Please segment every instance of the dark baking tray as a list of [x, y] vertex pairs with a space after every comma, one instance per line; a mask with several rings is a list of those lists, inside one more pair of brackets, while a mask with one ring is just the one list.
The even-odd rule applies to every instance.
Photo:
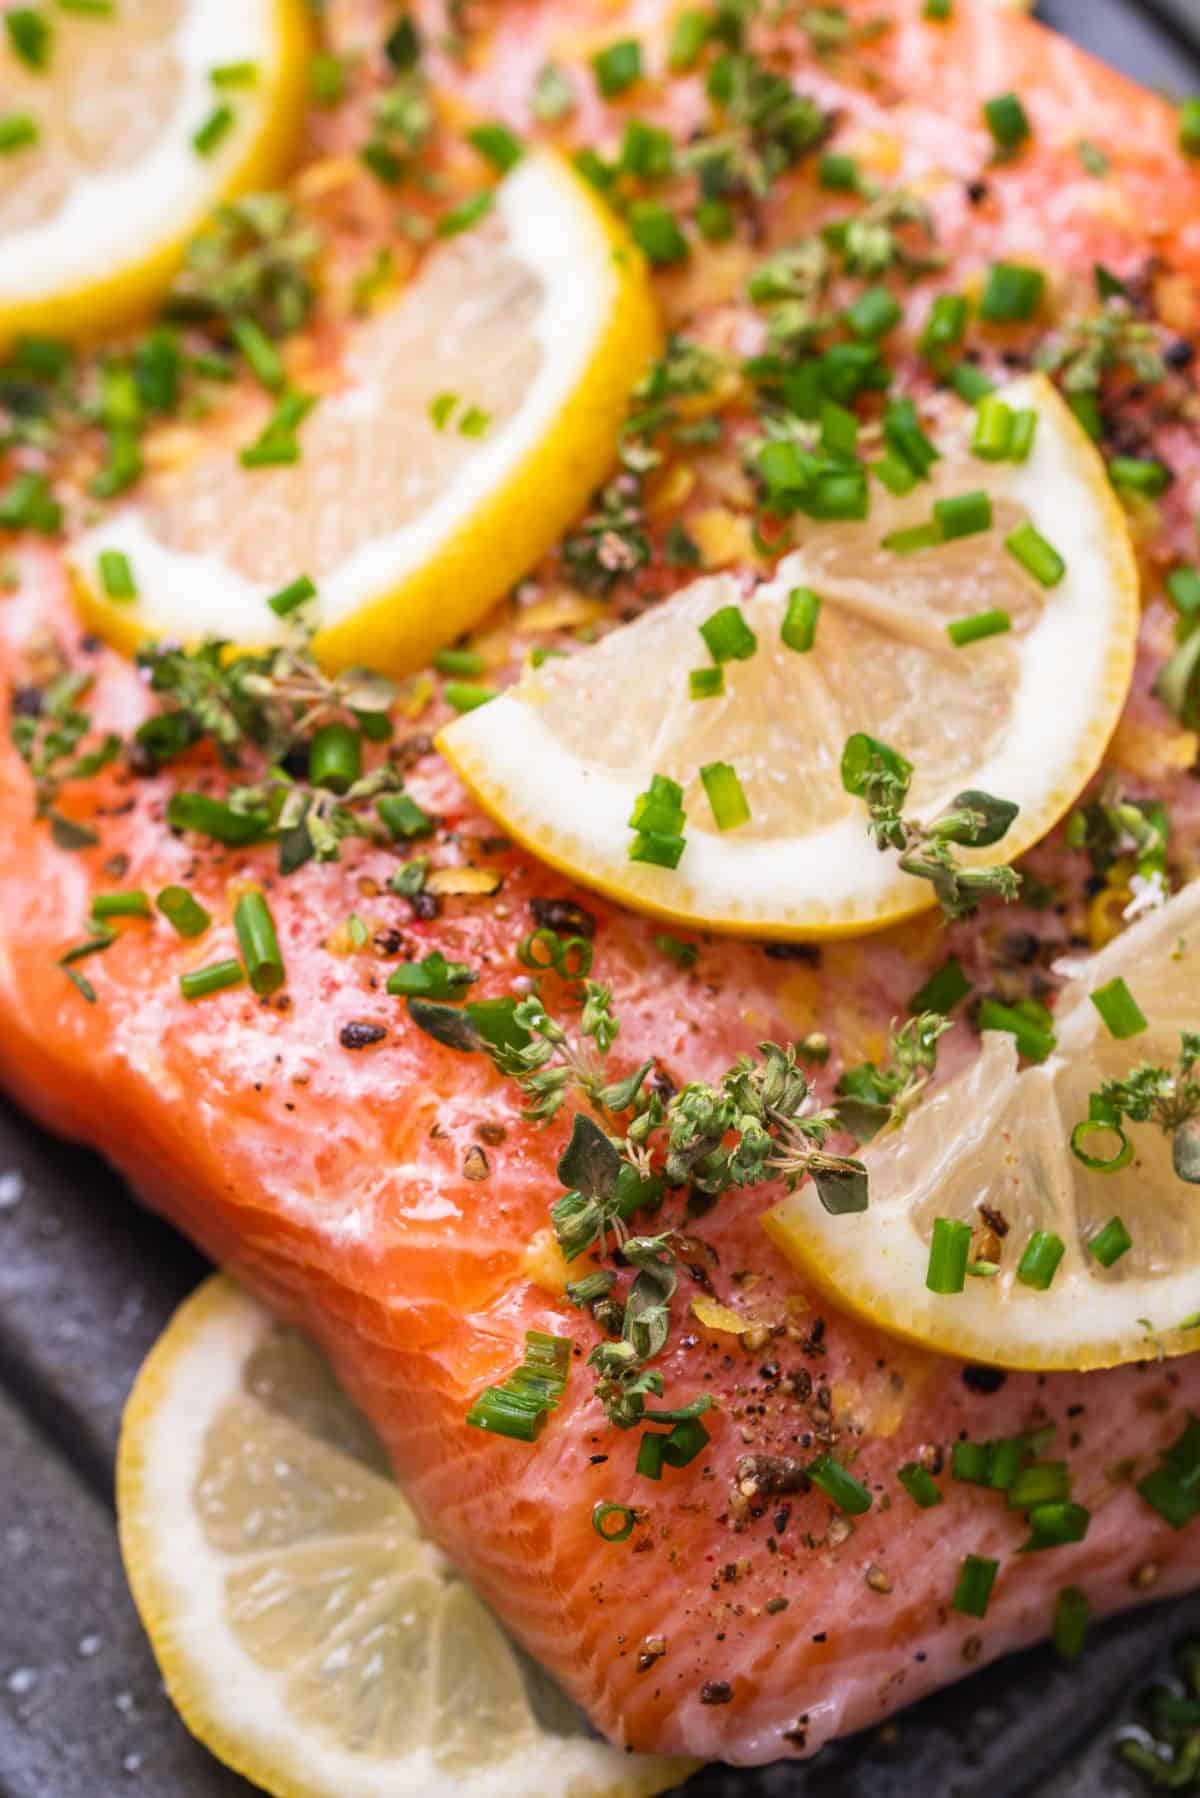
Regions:
[[[112, 1510], [112, 1465], [122, 1403], [140, 1361], [174, 1307], [204, 1273], [204, 1264], [180, 1239], [136, 1208], [117, 1179], [92, 1156], [53, 1142], [0, 1102], [0, 1798], [252, 1798], [252, 1788], [216, 1763], [187, 1736], [166, 1700], [127, 1595], [117, 1553]], [[688, 1786], [688, 1798], [1114, 1798], [1137, 1788], [1111, 1755], [1112, 1730], [1129, 1713], [1134, 1694], [1185, 1636], [1200, 1634], [1199, 1594], [1173, 1605], [1148, 1608], [1100, 1630], [1081, 1670], [1067, 1671], [1045, 1649], [1014, 1656], [903, 1714], [890, 1726], [833, 1746], [808, 1763], [742, 1773], [713, 1767]], [[1045, 0], [1041, 16], [1148, 84], [1177, 92], [1200, 91], [1200, 0], [1156, 0], [1152, 9], [1121, 0]]]

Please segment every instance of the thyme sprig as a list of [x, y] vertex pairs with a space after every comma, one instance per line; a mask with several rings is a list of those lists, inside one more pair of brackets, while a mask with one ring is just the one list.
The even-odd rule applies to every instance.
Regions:
[[951, 1019], [937, 1012], [924, 1012], [892, 1028], [887, 1056], [882, 1066], [870, 1061], [845, 1070], [838, 1081], [836, 1113], [839, 1126], [848, 1131], [861, 1143], [870, 1141], [883, 1132], [899, 1129], [918, 1100], [936, 1069], [938, 1040], [952, 1025]]
[[307, 321], [315, 300], [315, 266], [322, 247], [321, 234], [311, 222], [303, 218], [289, 196], [279, 192], [258, 192], [219, 205], [208, 224], [188, 242], [183, 267], [172, 286], [167, 305], [168, 315], [181, 320], [225, 327], [247, 318], [273, 339], [296, 331]]
[[35, 815], [49, 820], [58, 846], [72, 849], [90, 846], [97, 841], [95, 831], [61, 815], [56, 806], [63, 787], [75, 780], [90, 778], [115, 760], [121, 749], [121, 738], [108, 732], [90, 750], [80, 748], [92, 728], [91, 716], [80, 704], [93, 682], [86, 672], [68, 671], [55, 676], [44, 688], [19, 690], [10, 722], [10, 738], [34, 779]]
[[[1177, 1177], [1190, 1184], [1200, 1184], [1200, 1076], [1196, 1071], [1200, 1061], [1200, 1032], [1183, 1032], [1177, 1066], [1170, 1068], [1143, 1063], [1124, 1077], [1106, 1081], [1089, 1099], [1089, 1119], [1072, 1133], [1072, 1146], [1088, 1166], [1098, 1171], [1115, 1170], [1127, 1164], [1132, 1155], [1121, 1122], [1152, 1123], [1172, 1139], [1172, 1162]], [[1118, 1153], [1102, 1163], [1086, 1156], [1086, 1141], [1093, 1130], [1112, 1130], [1120, 1141]]]
[[930, 882], [948, 920], [955, 921], [973, 915], [984, 897], [995, 896], [1007, 903], [1019, 897], [1020, 876], [1007, 864], [981, 868], [962, 865], [955, 852], [958, 847], [990, 847], [1002, 839], [1018, 814], [1018, 805], [975, 789], [958, 793], [947, 811], [927, 825], [901, 816], [912, 779], [913, 766], [896, 750], [863, 732], [848, 738], [840, 765], [843, 789], [864, 801], [868, 810], [868, 831], [880, 850], [899, 850], [899, 866], [905, 873]]

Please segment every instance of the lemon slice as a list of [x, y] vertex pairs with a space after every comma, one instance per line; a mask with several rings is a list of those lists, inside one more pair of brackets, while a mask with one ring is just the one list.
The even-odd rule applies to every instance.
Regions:
[[215, 203], [237, 191], [272, 182], [285, 167], [303, 120], [310, 35], [305, 0], [122, 0], [110, 10], [39, 8], [16, 49], [17, 34], [0, 35], [0, 115], [20, 141], [0, 159], [0, 343], [21, 330], [96, 337], [149, 311], [175, 271], [186, 242]]
[[222, 1276], [213, 1276], [183, 1305], [147, 1359], [126, 1408], [116, 1474], [121, 1545], [131, 1588], [172, 1697], [189, 1727], [220, 1759], [280, 1798], [529, 1798], [650, 1798], [686, 1778], [690, 1763], [625, 1754], [597, 1738], [542, 1671], [513, 1648], [487, 1610], [418, 1529], [389, 1472], [381, 1444], [339, 1390], [323, 1358]]
[[[900, 502], [876, 488], [866, 523], [816, 526], [770, 580], [750, 592], [732, 575], [702, 579], [587, 650], [528, 671], [513, 689], [444, 729], [439, 746], [486, 809], [542, 859], [626, 904], [677, 923], [780, 938], [852, 935], [924, 908], [931, 891], [870, 844], [863, 804], [843, 791], [838, 768], [847, 737], [865, 730], [899, 750], [916, 766], [909, 811], [928, 820], [964, 788], [980, 788], [1019, 804], [1020, 816], [1001, 844], [975, 860], [1011, 860], [1043, 835], [1069, 806], [1100, 760], [1132, 678], [1138, 612], [1136, 567], [1125, 523], [1093, 446], [1047, 381], [1035, 376], [1005, 393], [1009, 404], [1039, 413], [1035, 445], [1025, 464], [981, 462], [968, 454], [969, 419], [958, 414], [946, 429], [934, 479]], [[632, 808], [657, 774], [682, 786], [686, 848], [674, 869], [630, 860]], [[905, 555], [881, 547], [883, 537], [930, 520], [933, 501], [986, 487], [994, 495], [994, 529]], [[701, 625], [727, 606], [739, 609], [758, 646], [723, 663], [723, 694], [693, 698], [688, 673], [711, 662]], [[1010, 531], [1029, 521], [1065, 560], [1059, 584], [1043, 587], [1004, 546]], [[751, 814], [739, 827], [719, 829], [700, 771], [713, 762], [732, 766]], [[783, 639], [791, 592], [803, 587], [822, 601], [811, 648], [803, 653]], [[1009, 614], [1012, 630], [956, 648], [946, 628], [964, 617], [994, 610]]]
[[[1090, 1170], [1070, 1149], [1074, 1128], [1089, 1117], [1089, 1095], [1143, 1064], [1178, 1069], [1182, 1034], [1200, 1022], [1200, 882], [1195, 882], [1077, 969], [1056, 1007], [1057, 1049], [1046, 1062], [1020, 1070], [1013, 1035], [991, 1031], [974, 1063], [927, 1098], [899, 1129], [863, 1152], [870, 1176], [870, 1210], [837, 1219], [824, 1212], [808, 1186], [766, 1214], [767, 1235], [835, 1302], [889, 1331], [956, 1357], [1017, 1368], [1084, 1370], [1200, 1348], [1200, 1192], [1175, 1172], [1171, 1139], [1154, 1122], [1123, 1124], [1134, 1153], [1126, 1166], [1106, 1174]], [[962, 1291], [935, 1295], [926, 1286], [934, 1221], [940, 1217], [973, 1226], [973, 1253], [998, 1254], [999, 1270], [993, 1277], [967, 1277]], [[1090, 996], [1122, 977], [1149, 1023], [1145, 1031], [1122, 1041], [1112, 1035]], [[1066, 1248], [1047, 1289], [1027, 1284], [1016, 1272], [1033, 1233], [1055, 1234]], [[1119, 1138], [1099, 1129], [1080, 1138], [1092, 1160], [1118, 1158]], [[1133, 1244], [1104, 1265], [1123, 1239], [1111, 1222], [1117, 1218]], [[996, 1217], [1008, 1228], [1002, 1239], [995, 1232]]]
[[[423, 665], [438, 646], [467, 628], [556, 542], [610, 469], [629, 396], [658, 343], [656, 311], [644, 263], [584, 181], [555, 152], [531, 152], [500, 185], [484, 220], [437, 247], [401, 298], [355, 330], [346, 353], [342, 388], [321, 400], [300, 431], [300, 460], [281, 468], [244, 468], [235, 449], [212, 452], [147, 484], [137, 498], [80, 541], [72, 562], [90, 622], [124, 647], [147, 635], [192, 641], [208, 635], [257, 644], [280, 639], [287, 626], [266, 601], [302, 573], [319, 589], [303, 618], [316, 629], [315, 653], [329, 665], [365, 664], [397, 673]], [[121, 551], [129, 562], [140, 597], [125, 606], [101, 598], [96, 567], [104, 551]]]

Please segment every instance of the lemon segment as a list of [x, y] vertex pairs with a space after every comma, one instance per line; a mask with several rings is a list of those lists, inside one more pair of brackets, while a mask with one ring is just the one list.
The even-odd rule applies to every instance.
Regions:
[[[1020, 1071], [1012, 1035], [987, 1031], [980, 1054], [962, 1073], [934, 1091], [894, 1134], [879, 1139], [862, 1153], [870, 1175], [870, 1210], [853, 1217], [826, 1214], [808, 1185], [764, 1215], [766, 1233], [807, 1278], [838, 1304], [875, 1326], [944, 1354], [1013, 1368], [1088, 1370], [1200, 1348], [1200, 1205], [1196, 1188], [1173, 1171], [1171, 1139], [1153, 1122], [1124, 1125], [1135, 1154], [1126, 1168], [1106, 1173], [1090, 1171], [1070, 1150], [1071, 1130], [1089, 1116], [1088, 1095], [1143, 1064], [1177, 1068], [1182, 1032], [1200, 1025], [1200, 881], [1193, 884], [1076, 969], [1056, 1008], [1057, 1049], [1046, 1062]], [[967, 1278], [962, 1293], [936, 1295], [926, 1289], [931, 1234], [937, 1217], [967, 1222], [1000, 1258], [998, 1275]], [[1122, 1042], [1109, 1033], [1089, 994], [1121, 976], [1150, 1021], [1146, 1032]], [[1048, 1290], [1034, 1288], [1017, 1279], [1017, 1263], [1035, 1230], [1059, 1235], [1066, 1249]], [[1088, 1248], [1114, 1216], [1120, 1218], [1133, 1243], [1111, 1266], [1102, 1266]]]
[[222, 1276], [213, 1276], [178, 1311], [140, 1372], [125, 1412], [116, 1472], [119, 1524], [126, 1573], [169, 1691], [189, 1729], [222, 1761], [279, 1798], [530, 1798], [652, 1798], [687, 1777], [691, 1763], [625, 1754], [600, 1740], [539, 1669], [520, 1655], [439, 1551], [424, 1539], [389, 1473], [381, 1444], [341, 1393], [321, 1356]]
[[[1128, 531], [1095, 450], [1050, 384], [1039, 376], [1014, 384], [1002, 397], [1040, 415], [1035, 446], [1025, 465], [984, 464], [968, 456], [968, 414], [951, 420], [933, 480], [899, 502], [876, 489], [867, 522], [812, 527], [798, 550], [751, 593], [734, 574], [704, 578], [586, 650], [530, 671], [506, 695], [447, 726], [438, 744], [485, 809], [540, 858], [625, 904], [678, 924], [774, 938], [813, 938], [862, 933], [926, 907], [932, 892], [869, 843], [864, 808], [842, 790], [838, 765], [847, 736], [864, 729], [900, 750], [915, 765], [910, 811], [930, 819], [964, 788], [980, 788], [1019, 803], [1020, 816], [1001, 844], [973, 861], [1012, 860], [1045, 834], [1074, 800], [1102, 758], [1132, 677], [1138, 614], [1137, 572]], [[657, 773], [683, 787], [687, 847], [674, 870], [630, 861], [632, 808]], [[904, 556], [887, 550], [883, 537], [928, 519], [933, 500], [979, 488], [992, 494], [995, 529]], [[688, 672], [711, 662], [700, 627], [715, 611], [736, 606], [758, 642], [752, 654], [724, 663], [722, 695], [692, 698]], [[1066, 561], [1066, 575], [1055, 587], [1043, 588], [1005, 548], [1004, 538], [1020, 520], [1030, 520]], [[751, 816], [739, 828], [719, 830], [699, 772], [715, 760], [734, 766]], [[803, 586], [822, 603], [811, 651], [799, 653], [781, 638], [790, 593]], [[1008, 612], [1012, 630], [960, 649], [946, 627], [966, 615], [996, 609]]]
[[[77, 544], [70, 565], [88, 620], [123, 648], [148, 635], [194, 641], [210, 635], [254, 645], [280, 640], [288, 628], [266, 601], [302, 573], [319, 588], [303, 619], [315, 629], [314, 651], [328, 667], [362, 664], [398, 673], [424, 666], [436, 648], [468, 628], [543, 555], [577, 516], [612, 465], [630, 394], [658, 346], [658, 321], [645, 262], [586, 184], [557, 153], [534, 150], [502, 182], [483, 221], [437, 247], [399, 299], [351, 332], [339, 390], [324, 397], [300, 430], [301, 459], [288, 467], [248, 469], [225, 447], [158, 478]], [[140, 594], [131, 606], [104, 600], [97, 582], [97, 560], [106, 549], [126, 555]]]
[[[31, 119], [35, 135], [27, 146], [0, 158], [0, 345], [25, 330], [94, 340], [149, 313], [181, 262], [186, 242], [216, 203], [238, 192], [274, 182], [288, 165], [303, 121], [311, 32], [303, 0], [124, 0], [111, 13], [53, 11], [44, 69], [29, 69], [5, 38], [0, 41], [0, 85], [5, 112]], [[239, 72], [232, 85], [221, 86], [221, 70]]]

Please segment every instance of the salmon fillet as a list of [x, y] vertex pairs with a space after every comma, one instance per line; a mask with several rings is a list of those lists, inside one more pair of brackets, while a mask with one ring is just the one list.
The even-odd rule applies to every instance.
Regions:
[[[1059, 1589], [1082, 1586], [1097, 1613], [1189, 1587], [1200, 1574], [1199, 1525], [1172, 1531], [1113, 1470], [1149, 1467], [1200, 1403], [1200, 1359], [1080, 1376], [995, 1375], [903, 1347], [832, 1311], [806, 1292], [758, 1224], [778, 1187], [732, 1192], [694, 1219], [672, 1198], [663, 1214], [687, 1233], [672, 1337], [657, 1363], [673, 1403], [708, 1394], [708, 1447], [654, 1486], [636, 1477], [637, 1434], [607, 1424], [582, 1363], [600, 1332], [562, 1293], [546, 1228], [572, 1107], [544, 1130], [521, 1116], [522, 1095], [483, 1056], [460, 1054], [421, 1031], [383, 987], [391, 964], [439, 950], [482, 971], [473, 998], [519, 992], [518, 943], [555, 914], [593, 933], [594, 977], [610, 988], [621, 1029], [610, 1062], [623, 1075], [648, 1058], [672, 1085], [719, 1077], [741, 1052], [820, 1028], [833, 1045], [822, 1094], [845, 1065], [877, 1052], [888, 1023], [951, 947], [983, 986], [1046, 967], [1083, 929], [1082, 860], [1055, 840], [1032, 859], [1037, 873], [1063, 878], [1072, 897], [1056, 909], [992, 912], [947, 934], [935, 920], [816, 952], [702, 939], [693, 968], [679, 968], [655, 946], [656, 925], [577, 890], [498, 839], [427, 742], [438, 709], [397, 726], [410, 793], [438, 824], [423, 848], [436, 864], [494, 870], [498, 891], [420, 907], [388, 890], [397, 853], [351, 838], [338, 860], [279, 876], [273, 848], [226, 849], [166, 826], [166, 802], [179, 786], [221, 793], [229, 777], [204, 747], [157, 773], [118, 760], [64, 789], [60, 810], [99, 840], [67, 849], [35, 815], [32, 776], [8, 736], [56, 668], [87, 670], [92, 732], [128, 735], [155, 706], [135, 668], [79, 634], [57, 549], [14, 538], [11, 588], [0, 601], [4, 742], [0, 758], [0, 1082], [48, 1127], [100, 1149], [144, 1200], [320, 1344], [385, 1441], [417, 1514], [512, 1630], [615, 1742], [748, 1764], [805, 1754], [1049, 1630]], [[895, 180], [918, 184], [937, 220], [938, 285], [962, 284], [1003, 254], [1047, 265], [1063, 312], [1083, 303], [1096, 261], [1130, 282], [1182, 343], [1195, 334], [1200, 273], [1200, 176], [1179, 152], [1173, 112], [1030, 22], [958, 0], [951, 25], [926, 25], [920, 0], [891, 0], [892, 28], [857, 43], [852, 56], [817, 57], [804, 33], [780, 29], [771, 47], [835, 120], [836, 143], [862, 146]], [[1172, 635], [1158, 580], [1184, 544], [1200, 490], [1198, 440], [1185, 411], [1159, 418], [1133, 395], [1129, 415], [1177, 475], [1145, 554], [1149, 593], [1137, 679], [1111, 762], [1171, 808], [1173, 862], [1193, 872], [1200, 840], [1194, 752], [1149, 692]], [[533, 131], [524, 99], [547, 56], [566, 66], [621, 30], [661, 44], [668, 24], [658, 0], [571, 6], [527, 0], [488, 13], [466, 64], [433, 51], [434, 81], [450, 103]], [[951, 1444], [1051, 1429], [1094, 1521], [1083, 1543], [1022, 1557], [1023, 1524], [980, 1488], [947, 1480], [939, 1509], [917, 1510], [895, 1481], [902, 1463], [943, 1458]], [[572, 1337], [576, 1355], [563, 1403], [535, 1443], [508, 1442], [466, 1426], [469, 1404], [519, 1364], [529, 1329]], [[81, 937], [96, 892], [185, 884], [216, 920], [197, 958], [161, 918], [122, 926], [114, 945], [85, 963], [94, 1003], [69, 984], [57, 959]], [[236, 953], [231, 904], [249, 882], [268, 895], [288, 972], [284, 992], [259, 1000], [244, 986], [190, 1005], [179, 994], [180, 969]], [[716, 342], [737, 340], [743, 269], [723, 275], [715, 262], [661, 277], [667, 316]], [[866, 1515], [846, 1518], [818, 1490], [775, 1491], [747, 1476], [747, 1457], [809, 1459], [830, 1449], [875, 1495]], [[1038, 134], [1020, 160], [991, 166], [980, 101], [1008, 89], [1020, 91]], [[767, 243], [786, 241], [828, 201], [804, 170], [765, 209]], [[951, 1610], [958, 1568], [972, 1552], [1002, 1563], [985, 1620]], [[677, 80], [642, 109], [684, 137], [704, 105], [698, 82]], [[590, 84], [566, 132], [583, 144], [613, 136]], [[591, 1522], [603, 1502], [639, 1507], [630, 1539], [605, 1543]], [[362, 42], [376, 7], [331, 6], [334, 34]], [[742, 1334], [707, 1327], [691, 1306], [709, 1297], [741, 1314]], [[944, 1072], [976, 1053], [973, 1032], [960, 1024], [944, 1043]], [[334, 155], [351, 125], [320, 120], [314, 147]], [[1079, 162], [1080, 139], [1112, 161], [1102, 184]], [[569, 988], [550, 974], [543, 989], [551, 1012], [570, 1009]], [[664, 592], [682, 579], [655, 562], [644, 589]], [[367, 925], [365, 944], [346, 934], [351, 913]]]

